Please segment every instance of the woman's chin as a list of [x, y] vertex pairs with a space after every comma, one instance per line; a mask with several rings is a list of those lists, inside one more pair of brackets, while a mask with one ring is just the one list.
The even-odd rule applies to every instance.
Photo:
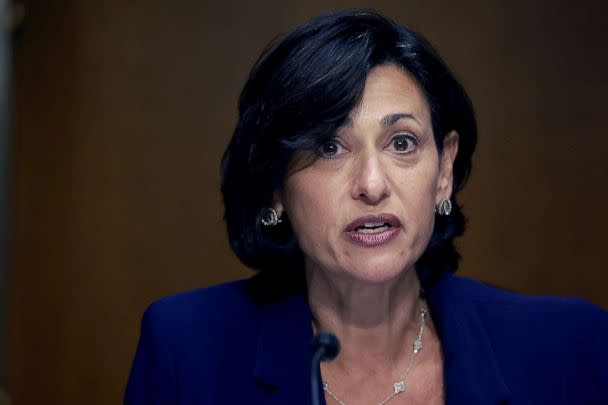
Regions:
[[323, 278], [328, 277], [357, 283], [378, 284], [384, 284], [393, 282], [399, 279], [406, 279], [411, 276], [415, 276], [415, 256], [405, 253], [402, 251], [397, 254], [394, 252], [374, 252], [374, 255], [369, 252], [359, 255], [354, 254], [344, 255], [338, 260], [319, 261], [319, 262], [308, 261], [306, 267], [313, 274], [319, 272], [324, 274]]
[[401, 263], [389, 262], [377, 260], [364, 260], [366, 261], [361, 261], [345, 268], [343, 271], [347, 277], [351, 278], [360, 282], [372, 284], [381, 284], [390, 282], [403, 277], [414, 270], [414, 266], [409, 266], [405, 263]]

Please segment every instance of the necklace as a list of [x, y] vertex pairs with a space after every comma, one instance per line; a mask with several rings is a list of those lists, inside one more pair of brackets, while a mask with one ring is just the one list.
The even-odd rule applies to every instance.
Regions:
[[[420, 310], [420, 325], [417, 337], [413, 344], [411, 356], [410, 357], [405, 372], [398, 380], [393, 383], [393, 392], [379, 403], [378, 405], [384, 405], [401, 393], [406, 391], [406, 380], [409, 374], [416, 356], [421, 350], [423, 347], [423, 342], [422, 337], [428, 312], [427, 308], [420, 301], [421, 305]], [[326, 381], [322, 381], [323, 390], [337, 402], [341, 405], [346, 405], [346, 403], [338, 397], [330, 390], [329, 383]]]

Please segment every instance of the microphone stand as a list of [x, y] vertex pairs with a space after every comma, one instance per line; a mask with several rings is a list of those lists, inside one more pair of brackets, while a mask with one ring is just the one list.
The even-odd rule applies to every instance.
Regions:
[[311, 361], [311, 368], [310, 372], [311, 380], [312, 405], [320, 405], [320, 391], [319, 382], [320, 378], [319, 371], [320, 361], [329, 361], [334, 359], [339, 352], [340, 348], [339, 342], [335, 335], [327, 332], [321, 332], [313, 337], [311, 344], [311, 349], [313, 353]]

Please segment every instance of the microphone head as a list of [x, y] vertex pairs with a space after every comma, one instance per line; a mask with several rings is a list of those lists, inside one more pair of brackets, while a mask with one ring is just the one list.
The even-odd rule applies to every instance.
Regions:
[[328, 361], [334, 359], [338, 354], [340, 349], [340, 345], [338, 340], [336, 336], [331, 333], [327, 332], [321, 332], [314, 336], [311, 343], [311, 347], [314, 352], [320, 351], [321, 353], [320, 361]]

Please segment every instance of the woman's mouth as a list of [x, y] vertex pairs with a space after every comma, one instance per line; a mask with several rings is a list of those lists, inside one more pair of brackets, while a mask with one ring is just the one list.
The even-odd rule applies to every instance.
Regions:
[[391, 227], [391, 225], [386, 223], [366, 223], [355, 230], [356, 232], [369, 233], [374, 233], [381, 232]]
[[389, 214], [379, 214], [359, 218], [349, 224], [346, 229], [346, 236], [352, 241], [367, 247], [371, 247], [381, 245], [391, 240], [399, 233], [401, 228], [399, 219], [395, 215]]

